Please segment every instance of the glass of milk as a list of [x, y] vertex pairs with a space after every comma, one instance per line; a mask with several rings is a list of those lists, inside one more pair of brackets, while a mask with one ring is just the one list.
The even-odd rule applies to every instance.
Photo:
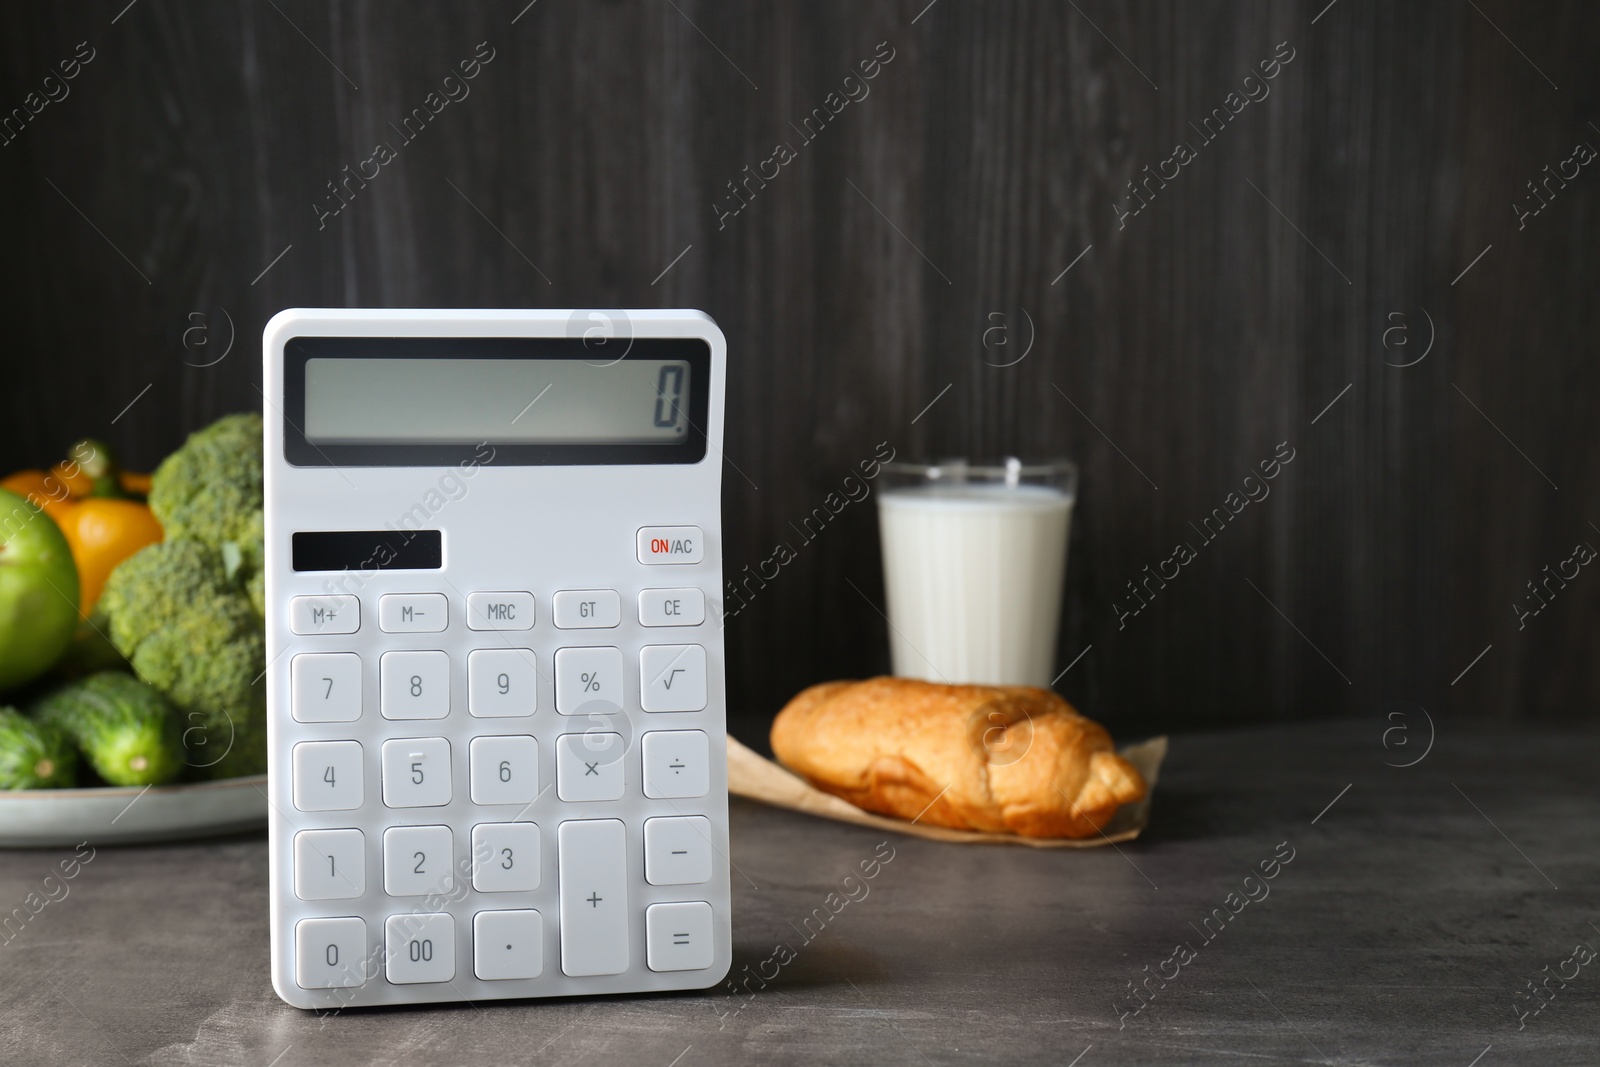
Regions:
[[1065, 460], [1028, 464], [1014, 458], [990, 466], [955, 460], [929, 464], [887, 463], [878, 505], [894, 675], [940, 682], [1048, 686], [1053, 682], [1070, 519], [1076, 492], [1077, 468]]

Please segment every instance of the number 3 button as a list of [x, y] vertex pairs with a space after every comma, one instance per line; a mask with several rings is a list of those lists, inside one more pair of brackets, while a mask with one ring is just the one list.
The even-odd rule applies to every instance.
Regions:
[[540, 843], [538, 825], [529, 822], [479, 824], [472, 828], [472, 887], [480, 893], [488, 892], [532, 891], [540, 885]]

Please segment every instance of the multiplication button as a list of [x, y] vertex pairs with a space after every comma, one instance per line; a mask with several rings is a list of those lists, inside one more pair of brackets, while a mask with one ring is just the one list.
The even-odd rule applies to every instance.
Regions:
[[295, 924], [295, 952], [296, 982], [302, 989], [328, 989], [360, 986], [365, 983], [367, 950], [365, 922], [357, 917], [307, 918]]
[[469, 594], [467, 598], [467, 615], [469, 629], [481, 631], [529, 630], [535, 623], [535, 601], [533, 595], [525, 591], [480, 591]]

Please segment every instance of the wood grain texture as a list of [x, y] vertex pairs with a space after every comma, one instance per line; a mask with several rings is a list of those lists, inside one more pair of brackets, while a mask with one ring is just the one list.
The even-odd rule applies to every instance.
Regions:
[[[1600, 575], [1583, 572], [1521, 624], [1511, 605], [1582, 539], [1600, 546], [1600, 446], [1595, 439], [1597, 177], [1588, 166], [1520, 229], [1510, 203], [1581, 140], [1600, 146], [1595, 65], [1600, 13], [1588, 4], [1130, 3], [743, 4], [654, 0], [593, 4], [175, 3], [18, 6], [0, 15], [0, 108], [17, 107], [82, 40], [96, 57], [0, 150], [7, 339], [0, 467], [47, 463], [75, 435], [97, 433], [146, 466], [216, 414], [262, 405], [257, 337], [270, 314], [290, 305], [701, 307], [728, 333], [731, 357], [724, 505], [730, 575], [788, 541], [798, 555], [729, 625], [731, 713], [754, 723], [807, 683], [883, 671], [888, 659], [873, 504], [853, 504], [809, 542], [794, 529], [882, 441], [902, 455], [1072, 455], [1083, 467], [1061, 644], [1062, 692], [1121, 733], [1342, 712], [1383, 718], [1387, 700], [1414, 700], [1434, 713], [1588, 716], [1600, 690], [1594, 642]], [[481, 41], [495, 50], [470, 89], [406, 144], [395, 129]], [[1296, 457], [1213, 541], [1194, 531], [1284, 441]], [[1199, 128], [1284, 41], [1295, 57], [1210, 140]], [[382, 140], [398, 155], [320, 227], [315, 204]], [[883, 42], [894, 58], [818, 133], [803, 124]], [[1119, 627], [1132, 582], [1188, 539], [1197, 556]], [[1133, 215], [1128, 187], [1186, 140], [1196, 154]], [[730, 190], [782, 143], [795, 157], [729, 214]], [[1014, 346], [984, 348], [1000, 313]], [[1402, 313], [1410, 346], [1383, 342]]]

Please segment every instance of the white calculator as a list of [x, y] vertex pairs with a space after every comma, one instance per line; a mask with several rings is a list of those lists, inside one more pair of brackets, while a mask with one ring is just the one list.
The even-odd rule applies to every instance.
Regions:
[[284, 1001], [304, 1009], [703, 988], [721, 981], [731, 963], [719, 488], [724, 408], [725, 338], [710, 318], [696, 311], [295, 310], [277, 314], [264, 330], [266, 548], [272, 983]]

